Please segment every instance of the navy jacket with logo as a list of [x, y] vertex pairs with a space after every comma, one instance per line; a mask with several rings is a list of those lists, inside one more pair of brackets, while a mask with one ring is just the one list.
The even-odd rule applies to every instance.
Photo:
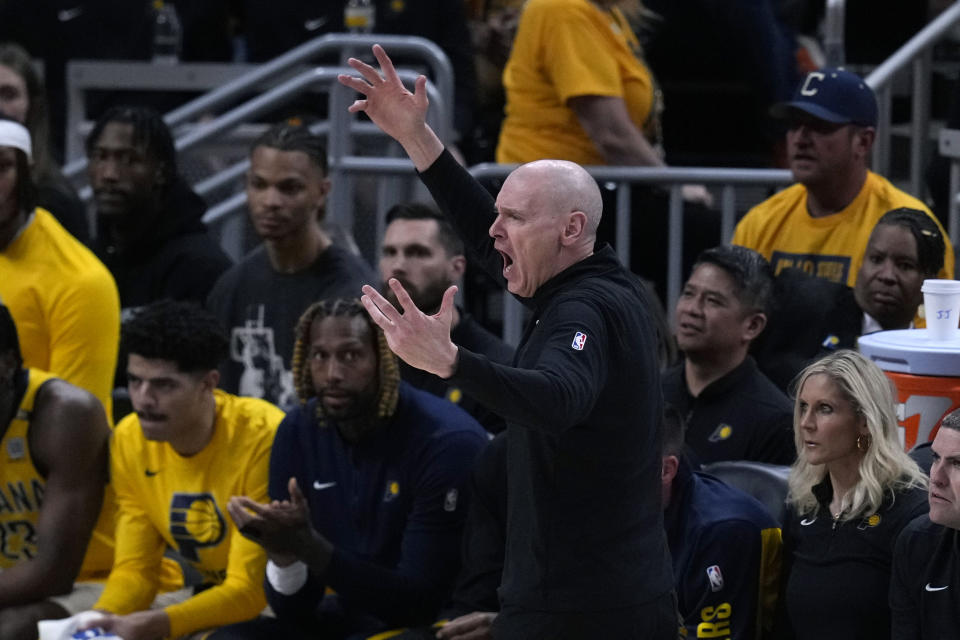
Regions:
[[331, 602], [323, 602], [327, 586], [336, 593], [337, 607], [351, 618], [372, 618], [380, 623], [359, 631], [431, 621], [449, 594], [459, 567], [460, 536], [467, 512], [466, 493], [473, 462], [487, 442], [486, 434], [474, 419], [454, 404], [401, 382], [396, 413], [379, 430], [356, 446], [345, 441], [332, 423], [320, 427], [316, 414], [316, 398], [288, 413], [277, 431], [271, 455], [269, 493], [272, 500], [289, 500], [288, 481], [293, 476], [309, 502], [312, 525], [336, 547], [331, 562], [323, 575], [310, 574], [306, 585], [293, 595], [283, 596], [266, 583], [267, 597], [277, 617], [299, 625], [315, 626], [318, 609], [331, 609]]
[[768, 631], [772, 625], [779, 577], [781, 534], [778, 524], [761, 503], [745, 493], [705, 473], [693, 472], [684, 459], [673, 482], [671, 501], [664, 514], [666, 533], [672, 556], [679, 610], [687, 630], [686, 638], [703, 638], [748, 640], [759, 638], [761, 629]]

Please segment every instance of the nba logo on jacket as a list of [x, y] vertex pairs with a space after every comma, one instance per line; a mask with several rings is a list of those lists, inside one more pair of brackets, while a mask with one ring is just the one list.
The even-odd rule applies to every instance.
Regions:
[[583, 350], [587, 337], [587, 335], [582, 332], [577, 331], [575, 335], [572, 342], [571, 347], [576, 350]]

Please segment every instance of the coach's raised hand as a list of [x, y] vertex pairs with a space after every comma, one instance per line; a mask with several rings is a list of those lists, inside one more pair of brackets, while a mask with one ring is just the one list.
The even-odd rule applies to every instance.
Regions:
[[348, 109], [352, 113], [363, 111], [385, 132], [401, 144], [419, 172], [427, 169], [443, 151], [443, 144], [426, 122], [428, 100], [425, 87], [427, 79], [421, 75], [416, 81], [413, 94], [404, 87], [390, 59], [380, 45], [373, 45], [373, 53], [380, 66], [380, 71], [357, 59], [351, 58], [347, 61], [363, 78], [344, 75], [337, 76], [340, 83], [366, 96], [355, 101]]

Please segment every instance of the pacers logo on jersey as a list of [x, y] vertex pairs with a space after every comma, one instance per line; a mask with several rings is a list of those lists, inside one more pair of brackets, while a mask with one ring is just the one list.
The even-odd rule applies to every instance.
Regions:
[[186, 559], [194, 562], [199, 561], [198, 549], [215, 546], [223, 540], [226, 532], [225, 520], [212, 495], [208, 493], [176, 493], [172, 496], [170, 511], [170, 528], [172, 536], [177, 542], [179, 551]]
[[733, 433], [733, 428], [729, 425], [724, 423], [720, 423], [711, 435], [708, 437], [708, 441], [712, 443], [722, 442], [730, 438]]

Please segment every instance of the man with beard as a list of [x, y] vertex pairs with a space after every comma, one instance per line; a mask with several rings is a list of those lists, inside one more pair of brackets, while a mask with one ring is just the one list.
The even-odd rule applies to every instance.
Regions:
[[236, 639], [313, 638], [330, 640], [431, 621], [450, 593], [459, 565], [460, 536], [466, 513], [465, 492], [472, 464], [487, 440], [482, 428], [462, 409], [400, 381], [397, 363], [385, 340], [356, 299], [319, 301], [305, 312], [297, 326], [294, 359], [295, 384], [302, 404], [290, 412], [276, 433], [270, 467], [270, 504], [251, 496], [234, 498], [228, 508], [241, 533], [261, 543], [268, 553], [267, 595], [277, 619], [263, 619], [231, 627], [211, 637]]
[[[263, 400], [233, 396], [217, 389], [219, 361], [226, 355], [227, 339], [214, 317], [192, 303], [163, 301], [140, 308], [123, 326], [121, 348], [126, 357], [128, 385], [134, 412], [119, 422], [112, 437], [110, 470], [118, 507], [115, 560], [103, 592], [93, 608], [105, 614], [87, 623], [88, 627], [101, 627], [127, 640], [194, 637], [210, 629], [255, 617], [265, 606], [262, 578], [266, 558], [261, 548], [237, 534], [225, 512], [228, 499], [236, 494], [266, 498], [270, 446], [283, 413]], [[201, 575], [201, 584], [190, 593], [161, 594], [161, 564], [167, 547]]]
[[358, 295], [361, 284], [375, 282], [372, 272], [363, 259], [333, 243], [321, 225], [326, 214], [326, 200], [332, 186], [327, 174], [327, 154], [321, 138], [310, 133], [308, 127], [284, 122], [274, 126], [252, 144], [246, 187], [250, 219], [262, 243], [216, 281], [206, 305], [230, 332], [230, 357], [221, 367], [221, 388], [232, 393], [266, 399], [283, 408], [293, 407], [297, 400], [290, 366], [293, 347], [292, 330], [300, 316], [309, 305], [318, 300]]
[[220, 274], [230, 266], [230, 261], [208, 233], [202, 219], [207, 206], [178, 173], [175, 147], [171, 134], [159, 113], [148, 107], [119, 106], [110, 109], [99, 118], [87, 139], [88, 171], [94, 198], [97, 230], [94, 251], [112, 273], [117, 283], [122, 309], [131, 309], [162, 299], [191, 300], [201, 304]]
[[[400, 306], [387, 282], [394, 277], [405, 287], [419, 310], [432, 314], [439, 310], [444, 291], [462, 278], [466, 267], [463, 243], [446, 219], [428, 205], [416, 203], [394, 205], [386, 214], [387, 225], [381, 249], [379, 267], [382, 280], [381, 291], [396, 307]], [[455, 384], [400, 361], [400, 372], [402, 379], [419, 388], [458, 404], [476, 418], [489, 432], [500, 432], [505, 426], [502, 419], [485, 408], [470, 396], [466, 396]], [[514, 351], [456, 305], [453, 310], [451, 340], [458, 345], [484, 355], [497, 363], [510, 364]]]

